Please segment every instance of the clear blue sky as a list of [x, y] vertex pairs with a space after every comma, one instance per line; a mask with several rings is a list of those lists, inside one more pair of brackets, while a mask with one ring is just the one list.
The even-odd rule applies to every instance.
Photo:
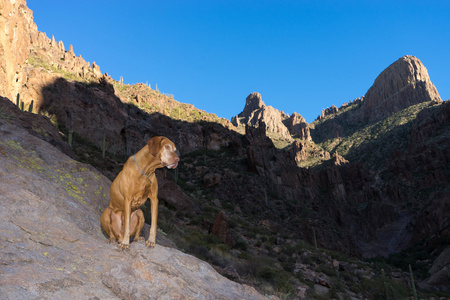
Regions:
[[265, 103], [287, 113], [298, 112], [310, 123], [320, 114], [322, 109], [334, 105], [338, 106], [365, 94], [381, 71], [403, 55], [413, 55], [419, 58], [426, 67], [443, 100], [450, 99], [450, 1], [399, 1], [395, 0], [385, 1], [312, 1], [177, 0], [142, 1], [70, 0], [28, 0], [27, 5], [32, 11], [39, 30], [64, 42], [67, 51], [71, 43], [75, 53], [90, 62], [94, 61], [106, 72], [118, 81], [122, 75], [125, 83], [148, 83], [181, 102], [193, 104], [198, 108], [228, 119], [242, 111], [248, 94], [255, 91], [260, 92]]

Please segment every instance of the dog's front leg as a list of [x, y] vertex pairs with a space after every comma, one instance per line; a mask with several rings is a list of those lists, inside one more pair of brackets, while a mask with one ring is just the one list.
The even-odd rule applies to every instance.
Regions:
[[131, 199], [125, 199], [124, 208], [124, 225], [123, 223], [124, 229], [124, 233], [122, 242], [120, 243], [120, 247], [123, 251], [129, 249], [130, 233], [130, 226], [131, 206]]
[[158, 192], [158, 187], [157, 182], [156, 184], [152, 184], [152, 191], [155, 191], [150, 194], [151, 208], [151, 226], [150, 230], [149, 237], [145, 244], [146, 246], [151, 248], [155, 247], [156, 241], [157, 226], [158, 208], [158, 200], [157, 196]]

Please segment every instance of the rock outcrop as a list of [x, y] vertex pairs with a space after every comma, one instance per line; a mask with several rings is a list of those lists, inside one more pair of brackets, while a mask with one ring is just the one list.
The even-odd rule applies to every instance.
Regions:
[[313, 158], [323, 161], [328, 160], [331, 158], [330, 153], [318, 147], [311, 143], [309, 143], [305, 141], [294, 141], [291, 146], [291, 151], [295, 158], [296, 163], [298, 164], [302, 162], [303, 161]]
[[[62, 41], [56, 42], [55, 37], [48, 38], [44, 32], [39, 32], [37, 27], [33, 20], [33, 13], [26, 5], [26, 0], [21, 0], [11, 1], [3, 0], [0, 3], [0, 25], [1, 29], [0, 34], [0, 69], [0, 94], [10, 99], [15, 99], [18, 93], [22, 95], [26, 91], [22, 90], [29, 77], [34, 75], [28, 73], [29, 69], [27, 64], [35, 64], [41, 61], [51, 62], [51, 67], [56, 70], [69, 72], [83, 78], [100, 78], [102, 74], [99, 66], [85, 61], [81, 56], [75, 56], [72, 44], [67, 52]], [[32, 98], [37, 99], [33, 94], [28, 97], [23, 97], [28, 105]]]
[[389, 116], [409, 106], [423, 102], [431, 101], [442, 102], [438, 92], [429, 77], [427, 70], [420, 60], [413, 56], [408, 55], [400, 58], [383, 71], [376, 79], [373, 85], [367, 92], [364, 98], [362, 109], [363, 112], [362, 117], [364, 121], [373, 122]]
[[75, 159], [76, 156], [68, 144], [63, 141], [58, 131], [47, 117], [37, 114], [22, 111], [8, 99], [0, 96], [0, 118], [6, 119], [12, 124], [18, 127], [24, 128], [28, 133], [45, 141], [52, 145], [62, 152]]
[[304, 118], [299, 114], [295, 112], [290, 116], [290, 117], [283, 122], [288, 129], [291, 134], [295, 137], [305, 141], [312, 141], [310, 130], [308, 124]]
[[249, 95], [246, 99], [246, 103], [243, 112], [236, 116], [232, 118], [232, 123], [236, 126], [244, 125], [256, 126], [260, 126], [260, 124], [264, 124], [266, 132], [270, 133], [274, 133], [281, 136], [285, 138], [290, 138], [291, 134], [283, 123], [289, 116], [270, 106], [265, 105], [260, 94], [256, 92]]
[[444, 250], [434, 262], [428, 273], [432, 275], [423, 283], [423, 287], [427, 288], [427, 289], [439, 287], [440, 290], [450, 294], [450, 282], [448, 279], [448, 275], [450, 271], [450, 246], [447, 246]]
[[308, 124], [302, 116], [295, 112], [290, 116], [270, 106], [265, 105], [260, 94], [256, 92], [249, 95], [246, 99], [246, 103], [243, 111], [238, 115], [232, 118], [231, 123], [236, 126], [252, 126], [257, 127], [263, 124], [265, 131], [269, 134], [274, 134], [291, 141], [292, 137], [307, 141], [312, 141]]
[[26, 60], [28, 59], [30, 42], [30, 32], [36, 30], [36, 25], [34, 24], [31, 10], [27, 8], [25, 0], [10, 1], [6, 0], [0, 0], [0, 54], [0, 95], [4, 96], [10, 99], [15, 99], [15, 98], [26, 78], [24, 71], [26, 66]]
[[[75, 161], [46, 142], [14, 124], [12, 120], [2, 115], [0, 119], [0, 242], [0, 294], [2, 299], [177, 299], [185, 298], [220, 299], [267, 299], [252, 288], [229, 280], [221, 276], [207, 263], [174, 249], [161, 246], [162, 235], [158, 236], [158, 245], [153, 249], [149, 249], [142, 243], [132, 243], [130, 252], [119, 251], [116, 245], [107, 243], [99, 222], [102, 209], [109, 203], [109, 189], [111, 182], [92, 167]], [[144, 230], [148, 235], [148, 225]]]
[[236, 242], [232, 234], [228, 228], [227, 221], [227, 219], [224, 211], [220, 211], [215, 217], [213, 223], [210, 228], [209, 232], [214, 235], [218, 237], [223, 243], [231, 247], [233, 247], [236, 243]]
[[255, 92], [248, 95], [246, 100], [244, 110], [238, 115], [231, 119], [231, 123], [235, 126], [253, 126], [257, 127], [263, 124], [267, 133], [273, 133], [286, 139], [291, 139], [292, 135], [306, 139], [310, 138], [309, 134], [308, 123], [298, 114], [293, 115], [291, 118], [286, 114], [270, 106], [266, 106], [263, 101], [260, 93]]

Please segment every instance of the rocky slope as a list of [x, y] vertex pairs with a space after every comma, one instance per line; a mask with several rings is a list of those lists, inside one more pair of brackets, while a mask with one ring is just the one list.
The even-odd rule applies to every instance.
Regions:
[[120, 252], [115, 245], [107, 244], [99, 223], [99, 218], [103, 208], [108, 204], [110, 181], [91, 166], [79, 163], [60, 152], [51, 145], [18, 126], [15, 120], [17, 116], [45, 124], [40, 116], [18, 111], [17, 107], [10, 107], [0, 119], [0, 220], [0, 294], [2, 299], [80, 299], [159, 299], [163, 298], [244, 299], [266, 299], [252, 288], [240, 285], [221, 276], [208, 264], [174, 249], [158, 245], [153, 249], [146, 248], [143, 243], [132, 243], [131, 252]]

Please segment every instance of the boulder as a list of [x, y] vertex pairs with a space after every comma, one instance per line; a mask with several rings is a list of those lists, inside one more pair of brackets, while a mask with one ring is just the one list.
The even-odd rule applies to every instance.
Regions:
[[217, 173], [209, 173], [203, 177], [203, 186], [206, 188], [212, 187], [213, 186], [219, 184], [223, 176]]
[[220, 211], [216, 216], [210, 229], [210, 233], [216, 236], [225, 244], [231, 247], [233, 247], [236, 243], [236, 242], [231, 232], [228, 228], [226, 216], [224, 211]]
[[435, 260], [432, 266], [428, 272], [431, 276], [424, 283], [429, 287], [437, 288], [443, 292], [450, 293], [450, 284], [449, 280], [450, 266], [450, 246], [447, 246], [442, 252]]
[[162, 178], [158, 175], [158, 198], [161, 200], [166, 202], [174, 207], [179, 211], [186, 212], [190, 210], [192, 205], [190, 199], [176, 183]]

